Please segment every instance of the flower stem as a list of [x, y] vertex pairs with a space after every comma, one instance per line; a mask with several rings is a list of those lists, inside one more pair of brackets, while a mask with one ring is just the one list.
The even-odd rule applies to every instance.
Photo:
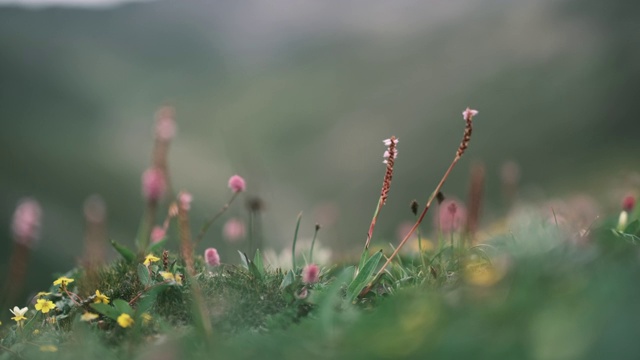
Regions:
[[315, 226], [315, 230], [311, 245], [309, 257], [309, 262], [312, 263], [313, 263], [313, 252], [317, 236], [318, 233], [321, 225], [317, 224]]
[[237, 196], [241, 192], [234, 192], [231, 197], [225, 205], [210, 219], [204, 224], [199, 233], [194, 243], [194, 246], [197, 246], [204, 237], [206, 233], [210, 227], [220, 216], [226, 212]]
[[298, 237], [298, 233], [302, 216], [302, 212], [300, 212], [297, 217], [297, 221], [294, 236], [292, 247], [292, 265], [294, 273], [296, 271], [296, 267], [295, 250]]
[[477, 111], [467, 108], [463, 115], [466, 124], [464, 131], [463, 138], [456, 152], [456, 154], [453, 160], [433, 192], [431, 194], [424, 208], [417, 221], [392, 254], [376, 274], [373, 279], [363, 290], [359, 296], [363, 296], [370, 291], [374, 283], [379, 279], [386, 268], [397, 255], [407, 241], [420, 225], [429, 209], [434, 199], [437, 197], [450, 174], [452, 170], [461, 158], [469, 144], [472, 132], [472, 122], [473, 116], [477, 114]]

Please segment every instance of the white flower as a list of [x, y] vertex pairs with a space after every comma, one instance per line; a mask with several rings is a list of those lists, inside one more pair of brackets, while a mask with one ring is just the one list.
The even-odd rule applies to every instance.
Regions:
[[15, 315], [14, 316], [18, 317], [22, 317], [28, 310], [27, 306], [21, 309], [18, 307], [16, 306], [12, 309], [10, 309], [11, 313]]
[[462, 112], [463, 118], [465, 120], [471, 119], [472, 118], [478, 114], [478, 111], [474, 109], [470, 109], [468, 106], [466, 110]]
[[[383, 141], [384, 145], [386, 146], [390, 146], [392, 142], [392, 139], [386, 139], [384, 140]], [[397, 145], [399, 141], [397, 138], [393, 140], [394, 144]]]

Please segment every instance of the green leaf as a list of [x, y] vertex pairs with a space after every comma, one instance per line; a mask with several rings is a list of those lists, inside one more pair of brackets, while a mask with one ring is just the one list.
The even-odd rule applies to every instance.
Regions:
[[370, 258], [360, 270], [358, 274], [355, 278], [349, 285], [347, 289], [347, 299], [351, 302], [353, 302], [368, 283], [370, 280], [370, 278], [374, 273], [382, 256], [382, 251], [379, 251]]
[[161, 284], [155, 286], [148, 291], [145, 295], [141, 296], [140, 301], [137, 302], [136, 313], [136, 317], [140, 317], [144, 313], [149, 311], [149, 310], [154, 304], [157, 298], [158, 294], [164, 290], [173, 285], [167, 284]]
[[161, 240], [153, 244], [149, 247], [149, 253], [161, 253], [163, 249], [164, 249], [168, 239], [167, 237], [166, 237]]
[[280, 286], [280, 289], [284, 289], [289, 286], [293, 283], [295, 279], [295, 275], [293, 271], [294, 270], [289, 270], [283, 279], [283, 280]]
[[251, 273], [254, 277], [258, 279], [262, 279], [263, 278], [263, 274], [260, 272], [258, 268], [254, 262], [250, 262], [249, 265], [249, 269]]
[[636, 245], [640, 244], [640, 237], [639, 237], [635, 235], [626, 233], [616, 230], [611, 229], [613, 230], [611, 231], [617, 236], [623, 239], [632, 244]]
[[112, 301], [112, 303], [114, 306], [119, 315], [123, 313], [130, 314], [128, 315], [133, 315], [134, 313], [133, 309], [131, 307], [128, 303], [127, 301], [121, 299], [117, 299]]
[[368, 250], [366, 249], [362, 252], [361, 256], [357, 269], [362, 269], [368, 258]]
[[110, 240], [112, 246], [125, 260], [129, 262], [133, 262], [137, 259], [135, 253], [126, 247], [120, 244], [114, 240]]
[[256, 249], [256, 252], [254, 256], [254, 260], [253, 262], [255, 265], [261, 276], [262, 277], [263, 277], [265, 272], [262, 257], [260, 253], [259, 249]]
[[152, 282], [151, 276], [150, 276], [148, 268], [144, 265], [142, 264], [138, 264], [137, 271], [138, 277], [141, 283], [146, 287], [148, 287]]
[[238, 252], [240, 255], [242, 265], [247, 269], [249, 269], [249, 262], [248, 258], [246, 254], [239, 250], [238, 251]]
[[292, 267], [295, 272], [296, 268], [296, 260], [295, 255], [296, 257], [295, 251], [298, 238], [298, 235], [300, 224], [302, 217], [302, 212], [300, 212], [297, 217], [297, 219], [292, 248]]
[[625, 227], [624, 232], [624, 233], [628, 234], [637, 235], [635, 236], [640, 235], [640, 221], [638, 220], [634, 220]]
[[111, 306], [107, 304], [101, 303], [93, 303], [89, 305], [97, 312], [113, 320], [117, 320], [118, 316], [120, 316], [121, 312], [120, 314], [116, 309]]
[[336, 321], [338, 317], [344, 317], [346, 309], [340, 309], [340, 311], [336, 311], [336, 308], [345, 303], [342, 297], [342, 288], [344, 284], [353, 279], [355, 271], [355, 266], [350, 266], [342, 271], [329, 285], [327, 288], [322, 291], [317, 293], [317, 297], [315, 297], [315, 302], [318, 306], [317, 315], [325, 332], [328, 333], [336, 326]]

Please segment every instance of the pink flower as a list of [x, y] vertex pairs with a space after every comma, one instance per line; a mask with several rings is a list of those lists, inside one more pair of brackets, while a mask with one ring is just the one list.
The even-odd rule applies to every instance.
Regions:
[[471, 110], [468, 106], [465, 111], [462, 112], [463, 118], [465, 121], [470, 120], [479, 113], [477, 112], [479, 111], [472, 109]]
[[241, 192], [245, 191], [246, 187], [246, 185], [245, 181], [241, 176], [237, 175], [233, 175], [229, 180], [228, 183], [228, 187], [234, 192]]
[[193, 198], [191, 194], [185, 191], [181, 191], [178, 196], [178, 201], [181, 207], [185, 209], [186, 210], [190, 210], [191, 206], [191, 203]]
[[436, 219], [436, 225], [443, 233], [447, 233], [459, 230], [466, 221], [466, 210], [465, 205], [455, 200], [446, 199], [440, 206], [438, 215]]
[[156, 114], [156, 129], [155, 127], [156, 138], [161, 141], [168, 142], [175, 136], [176, 130], [175, 115], [175, 111], [173, 107], [169, 106], [164, 106], [159, 109]]
[[220, 265], [220, 258], [218, 253], [216, 249], [214, 248], [207, 248], [204, 253], [204, 255], [205, 261], [208, 266], [215, 267]]
[[165, 229], [160, 226], [156, 226], [152, 229], [150, 237], [151, 238], [151, 242], [155, 244], [155, 243], [159, 242], [165, 237], [166, 233]]
[[302, 281], [307, 284], [311, 284], [315, 283], [319, 281], [319, 273], [320, 271], [318, 265], [314, 264], [308, 264], [303, 268], [302, 273]]
[[176, 130], [176, 125], [175, 120], [171, 117], [163, 117], [158, 119], [156, 126], [156, 136], [159, 140], [167, 142], [171, 140], [175, 136]]
[[230, 241], [235, 241], [240, 239], [245, 236], [245, 226], [244, 222], [240, 220], [235, 218], [230, 218], [225, 224], [223, 228], [223, 234], [226, 239]]
[[12, 225], [12, 229], [15, 236], [15, 241], [25, 246], [32, 247], [39, 238], [39, 232], [41, 224], [41, 219], [42, 211], [39, 203], [35, 200], [31, 198], [24, 198], [19, 201], [13, 216]]
[[84, 203], [84, 211], [85, 217], [89, 222], [96, 223], [101, 223], [105, 221], [106, 215], [106, 206], [104, 201], [100, 195], [94, 194], [86, 199]]
[[163, 170], [156, 168], [149, 168], [143, 173], [142, 178], [142, 188], [143, 194], [148, 201], [153, 202], [160, 200], [164, 194], [166, 190], [166, 183], [164, 174]]
[[635, 197], [631, 195], [627, 195], [623, 200], [622, 206], [623, 210], [629, 212], [633, 211], [633, 210], [635, 206]]

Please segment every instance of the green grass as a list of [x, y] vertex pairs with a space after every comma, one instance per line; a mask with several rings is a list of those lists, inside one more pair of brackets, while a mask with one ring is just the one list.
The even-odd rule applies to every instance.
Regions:
[[[354, 278], [353, 267], [343, 266], [323, 270], [320, 282], [309, 286], [307, 298], [298, 297], [303, 286], [298, 268], [287, 282], [288, 273], [275, 269], [225, 265], [210, 270], [199, 257], [196, 262], [196, 275], [182, 284], [162, 284], [157, 292], [149, 291], [133, 304], [132, 315], [136, 322], [135, 326], [124, 328], [105, 315], [89, 323], [78, 320], [85, 310], [91, 310], [90, 299], [81, 308], [54, 292], [49, 296], [58, 306], [56, 325], [44, 323], [42, 314], [28, 313], [29, 320], [21, 330], [11, 323], [3, 326], [1, 358], [44, 358], [79, 359], [91, 357], [104, 358], [224, 358], [245, 359], [262, 358], [285, 359], [314, 358], [374, 359], [391, 358], [558, 359], [637, 358], [640, 354], [636, 339], [640, 321], [640, 253], [636, 244], [638, 223], [633, 222], [622, 232], [612, 232], [613, 222], [609, 221], [592, 230], [588, 244], [575, 245], [557, 225], [532, 225], [518, 233], [498, 236], [477, 248], [459, 248], [454, 253], [444, 246], [425, 255], [426, 270], [417, 254], [402, 256], [369, 294], [349, 302], [349, 285]], [[139, 264], [119, 260], [100, 271], [97, 287], [111, 298], [129, 301], [145, 288], [139, 274]], [[194, 323], [199, 314], [193, 311], [192, 287], [187, 281], [194, 281], [202, 292], [214, 333], [207, 337]], [[82, 271], [68, 273], [77, 280], [68, 286], [71, 291], [84, 286]], [[183, 271], [179, 257], [170, 256], [170, 270], [176, 273]], [[139, 308], [143, 308], [154, 318], [147, 325], [140, 324]], [[56, 345], [57, 353], [41, 352], [40, 345]], [[162, 266], [155, 263], [148, 268], [160, 272]], [[154, 284], [162, 283], [161, 278], [151, 276]]]

